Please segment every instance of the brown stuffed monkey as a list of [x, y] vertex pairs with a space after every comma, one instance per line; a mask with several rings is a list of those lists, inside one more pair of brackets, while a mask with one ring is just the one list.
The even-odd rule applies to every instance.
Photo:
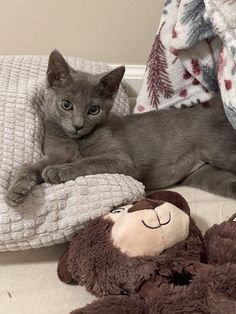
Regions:
[[149, 195], [144, 199], [133, 204], [114, 209], [108, 214], [90, 221], [83, 227], [71, 241], [69, 247], [59, 260], [58, 269], [58, 274], [61, 280], [66, 283], [76, 282], [85, 286], [87, 290], [100, 298], [83, 308], [76, 310], [72, 313], [116, 314], [125, 313], [135, 314], [148, 313], [152, 314], [160, 313], [165, 314], [194, 313], [231, 314], [236, 313], [236, 230], [235, 215], [225, 222], [209, 229], [204, 238], [190, 215], [190, 210], [186, 201], [180, 194], [170, 191], [160, 191]]

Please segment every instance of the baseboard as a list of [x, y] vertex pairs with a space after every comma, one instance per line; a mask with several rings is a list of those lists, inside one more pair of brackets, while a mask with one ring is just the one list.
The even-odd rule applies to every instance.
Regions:
[[[130, 98], [135, 97], [136, 97], [140, 89], [143, 77], [145, 70], [145, 65], [125, 65], [126, 69], [124, 77], [124, 79], [127, 85], [127, 92]], [[116, 67], [119, 65], [113, 64], [111, 64], [112, 67]]]

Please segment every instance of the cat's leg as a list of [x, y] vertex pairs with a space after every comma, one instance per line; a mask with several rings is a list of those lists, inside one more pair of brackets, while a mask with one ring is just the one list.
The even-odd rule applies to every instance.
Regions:
[[205, 165], [188, 176], [180, 184], [183, 185], [194, 187], [216, 194], [226, 197], [228, 197], [236, 199], [236, 176], [230, 172], [219, 169], [214, 167], [210, 165]]
[[21, 204], [28, 195], [34, 186], [43, 182], [42, 177], [41, 175], [43, 170], [49, 163], [47, 159], [46, 158], [32, 164], [27, 163], [23, 164], [9, 188], [6, 196], [6, 200], [9, 205], [14, 206]]
[[226, 127], [221, 130], [221, 132], [218, 132], [217, 127], [212, 132], [209, 137], [205, 139], [202, 148], [198, 150], [198, 154], [200, 159], [207, 163], [208, 163], [217, 168], [224, 169], [224, 170], [232, 172], [236, 175], [236, 130], [231, 127]]
[[49, 166], [43, 171], [42, 175], [43, 179], [47, 182], [54, 183], [59, 183], [64, 182], [75, 179], [80, 176], [84, 176], [88, 175], [104, 173], [116, 173], [128, 175], [138, 179], [138, 173], [136, 168], [133, 162], [127, 154], [121, 153], [116, 154], [106, 154], [95, 157], [86, 158], [70, 163], [59, 165]]

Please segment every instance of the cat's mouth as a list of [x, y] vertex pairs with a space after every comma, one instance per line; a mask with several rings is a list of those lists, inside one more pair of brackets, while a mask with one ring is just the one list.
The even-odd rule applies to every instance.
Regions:
[[76, 139], [81, 138], [86, 135], [90, 133], [92, 131], [88, 129], [79, 129], [81, 130], [70, 132], [72, 131], [66, 131], [66, 134], [71, 138]]
[[66, 134], [71, 138], [75, 138], [73, 139], [79, 138], [79, 136], [77, 132], [66, 132]]

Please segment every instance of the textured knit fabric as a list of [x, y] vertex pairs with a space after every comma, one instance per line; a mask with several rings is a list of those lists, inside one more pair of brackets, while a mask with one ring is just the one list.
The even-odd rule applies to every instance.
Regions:
[[[0, 56], [0, 63], [0, 251], [34, 248], [62, 242], [68, 240], [77, 229], [87, 220], [108, 211], [114, 206], [139, 199], [144, 193], [143, 185], [132, 178], [117, 174], [108, 174], [80, 177], [76, 180], [57, 185], [43, 184], [36, 187], [22, 205], [16, 208], [12, 208], [6, 204], [4, 197], [7, 189], [20, 166], [25, 162], [34, 162], [42, 157], [42, 145], [44, 132], [43, 123], [44, 84], [48, 58], [43, 56]], [[77, 58], [68, 57], [68, 61], [73, 67], [90, 72], [100, 72], [109, 70], [108, 66], [102, 63], [88, 61]], [[129, 113], [128, 99], [125, 91], [121, 87], [115, 102], [114, 111], [120, 115]]]
[[230, 0], [167, 0], [164, 6], [159, 27], [147, 64], [147, 68], [145, 73], [141, 90], [138, 96], [135, 112], [140, 112], [171, 107], [191, 106], [191, 105], [211, 99], [220, 91], [222, 98], [227, 116], [234, 127], [236, 127], [236, 82], [234, 78], [236, 70], [236, 34], [235, 30], [236, 24], [236, 1]]

